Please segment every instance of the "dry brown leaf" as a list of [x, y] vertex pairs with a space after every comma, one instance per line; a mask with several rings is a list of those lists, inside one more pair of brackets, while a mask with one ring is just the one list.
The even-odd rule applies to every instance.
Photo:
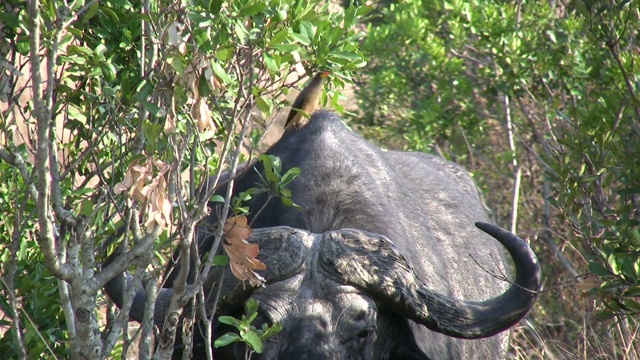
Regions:
[[128, 190], [128, 197], [140, 201], [144, 201], [144, 196], [139, 192], [143, 188], [145, 182], [150, 180], [151, 176], [147, 174], [151, 171], [151, 167], [147, 160], [144, 164], [139, 164], [139, 161], [134, 161], [129, 167], [129, 168], [125, 174], [125, 178], [122, 182], [115, 185], [114, 192], [118, 194], [123, 191]]
[[596, 288], [600, 288], [601, 285], [603, 281], [594, 276], [590, 276], [582, 279], [575, 284], [576, 287], [581, 290], [586, 292]]
[[248, 222], [246, 216], [235, 216], [230, 218], [225, 222], [224, 229], [225, 236], [228, 238], [233, 238], [246, 239], [250, 237], [252, 233], [252, 229], [249, 227]]
[[133, 184], [133, 182], [132, 175], [130, 171], [125, 172], [125, 177], [122, 182], [118, 183], [114, 186], [114, 192], [116, 195], [131, 188]]
[[171, 167], [164, 162], [147, 157], [144, 163], [137, 162], [133, 162], [125, 174], [125, 179], [114, 187], [114, 192], [117, 194], [127, 190], [127, 198], [130, 206], [134, 200], [143, 205], [145, 221], [144, 222], [147, 232], [152, 232], [156, 225], [166, 229], [171, 223], [171, 204], [168, 198], [167, 184], [165, 176]]
[[226, 87], [222, 85], [213, 71], [213, 70], [210, 64], [208, 64], [205, 68], [203, 73], [204, 77], [204, 78], [207, 82], [209, 87], [213, 94], [220, 94], [221, 92], [226, 90]]
[[215, 124], [212, 118], [205, 100], [202, 97], [198, 97], [192, 107], [191, 112], [193, 117], [196, 121], [198, 127], [201, 132], [209, 130], [215, 130]]
[[266, 265], [258, 260], [259, 248], [257, 244], [253, 244], [246, 241], [251, 235], [252, 231], [248, 224], [246, 216], [235, 216], [228, 219], [225, 223], [224, 230], [226, 242], [223, 246], [229, 258], [231, 271], [240, 281], [249, 281], [250, 285], [255, 286], [259, 286], [264, 285], [265, 280], [253, 270], [266, 270]]
[[170, 115], [170, 114], [166, 116], [163, 130], [165, 134], [170, 134], [175, 132], [176, 130], [176, 124], [174, 119], [172, 115]]

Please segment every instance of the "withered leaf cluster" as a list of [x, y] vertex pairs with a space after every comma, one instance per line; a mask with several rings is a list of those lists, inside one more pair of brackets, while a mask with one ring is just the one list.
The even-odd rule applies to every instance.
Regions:
[[223, 246], [229, 258], [230, 267], [233, 274], [240, 280], [244, 282], [248, 281], [250, 285], [255, 287], [264, 285], [265, 279], [256, 273], [255, 270], [266, 270], [266, 265], [258, 260], [259, 248], [257, 244], [248, 243], [247, 239], [251, 236], [252, 230], [248, 224], [246, 216], [234, 216], [227, 219], [224, 226], [225, 242]]
[[128, 206], [132, 206], [134, 201], [138, 202], [142, 207], [145, 220], [144, 224], [148, 233], [151, 233], [156, 225], [166, 229], [171, 223], [171, 203], [168, 198], [167, 183], [167, 177], [170, 167], [167, 163], [147, 157], [146, 159], [132, 162], [127, 170], [123, 181], [115, 185], [114, 190], [116, 194], [127, 191]]

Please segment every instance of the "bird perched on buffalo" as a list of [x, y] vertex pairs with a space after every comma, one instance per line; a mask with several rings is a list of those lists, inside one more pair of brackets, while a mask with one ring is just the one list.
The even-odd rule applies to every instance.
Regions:
[[305, 89], [301, 91], [293, 103], [292, 107], [285, 124], [285, 131], [295, 128], [302, 128], [308, 121], [306, 117], [311, 115], [317, 108], [322, 92], [325, 79], [331, 74], [327, 71], [323, 71], [318, 73], [317, 73]]

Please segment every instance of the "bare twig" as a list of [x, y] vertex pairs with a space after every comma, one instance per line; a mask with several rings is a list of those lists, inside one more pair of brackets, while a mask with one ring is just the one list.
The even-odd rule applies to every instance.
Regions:
[[0, 275], [0, 281], [5, 289], [5, 293], [9, 304], [9, 310], [7, 315], [13, 320], [13, 323], [10, 330], [14, 339], [15, 345], [19, 359], [26, 359], [27, 354], [24, 341], [24, 337], [22, 331], [22, 326], [19, 315], [19, 308], [21, 307], [21, 303], [15, 296], [14, 280], [17, 267], [16, 257], [19, 247], [19, 236], [17, 236], [19, 227], [19, 217], [16, 215], [14, 222], [14, 230], [12, 238], [11, 253], [11, 259], [7, 267], [2, 269], [6, 272], [6, 280]]
[[517, 153], [514, 140], [514, 135], [515, 131], [513, 126], [510, 108], [510, 99], [508, 94], [503, 94], [503, 102], [508, 138], [512, 159], [512, 163], [514, 174], [514, 184], [512, 201], [511, 212], [511, 222], [510, 231], [515, 234], [517, 230], [517, 223], [519, 200], [520, 187], [522, 171], [517, 158]]
[[495, 272], [491, 271], [484, 266], [478, 262], [472, 254], [468, 254], [472, 259], [481, 269], [492, 277], [502, 281], [506, 282], [512, 286], [518, 287], [532, 294], [539, 294], [544, 291], [536, 291], [528, 289], [511, 281], [508, 277], [497, 264], [499, 264], [491, 253], [491, 257], [494, 263], [500, 272], [499, 274]]

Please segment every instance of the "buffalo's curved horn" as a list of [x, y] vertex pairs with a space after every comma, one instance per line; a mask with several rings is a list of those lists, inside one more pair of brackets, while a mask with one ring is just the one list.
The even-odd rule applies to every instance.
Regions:
[[[249, 241], [259, 245], [260, 253], [258, 257], [268, 268], [260, 273], [268, 284], [288, 278], [301, 271], [304, 266], [305, 241], [313, 241], [308, 239], [312, 235], [305, 231], [286, 227], [264, 229], [255, 229]], [[232, 275], [230, 271], [223, 272], [221, 267], [215, 267], [204, 282], [208, 305], [213, 302], [214, 296], [207, 296], [214, 293], [215, 287], [224, 273], [223, 287], [219, 301], [219, 306], [224, 307], [240, 303], [248, 297], [253, 289], [248, 285], [244, 285]], [[124, 290], [127, 283], [131, 282], [133, 277], [128, 273], [124, 273], [110, 280], [105, 286], [106, 293], [118, 307], [122, 308]], [[157, 296], [154, 317], [154, 323], [159, 326], [163, 325], [173, 292], [173, 288], [161, 288]], [[141, 322], [147, 297], [144, 288], [139, 288], [136, 293], [129, 314], [131, 320]], [[103, 266], [107, 265], [113, 261], [119, 252], [117, 251], [107, 258]], [[207, 310], [211, 310], [209, 305]]]
[[505, 293], [489, 300], [480, 302], [459, 300], [437, 293], [430, 289], [417, 278], [407, 261], [390, 240], [385, 237], [356, 230], [344, 230], [327, 233], [320, 250], [320, 267], [327, 275], [344, 283], [361, 288], [377, 300], [390, 306], [394, 311], [423, 325], [432, 330], [454, 337], [471, 339], [489, 337], [507, 329], [524, 317], [534, 303], [540, 287], [540, 269], [536, 256], [524, 241], [515, 235], [496, 226], [484, 223], [476, 223], [477, 227], [495, 238], [504, 245], [514, 260], [516, 271], [516, 280]]

